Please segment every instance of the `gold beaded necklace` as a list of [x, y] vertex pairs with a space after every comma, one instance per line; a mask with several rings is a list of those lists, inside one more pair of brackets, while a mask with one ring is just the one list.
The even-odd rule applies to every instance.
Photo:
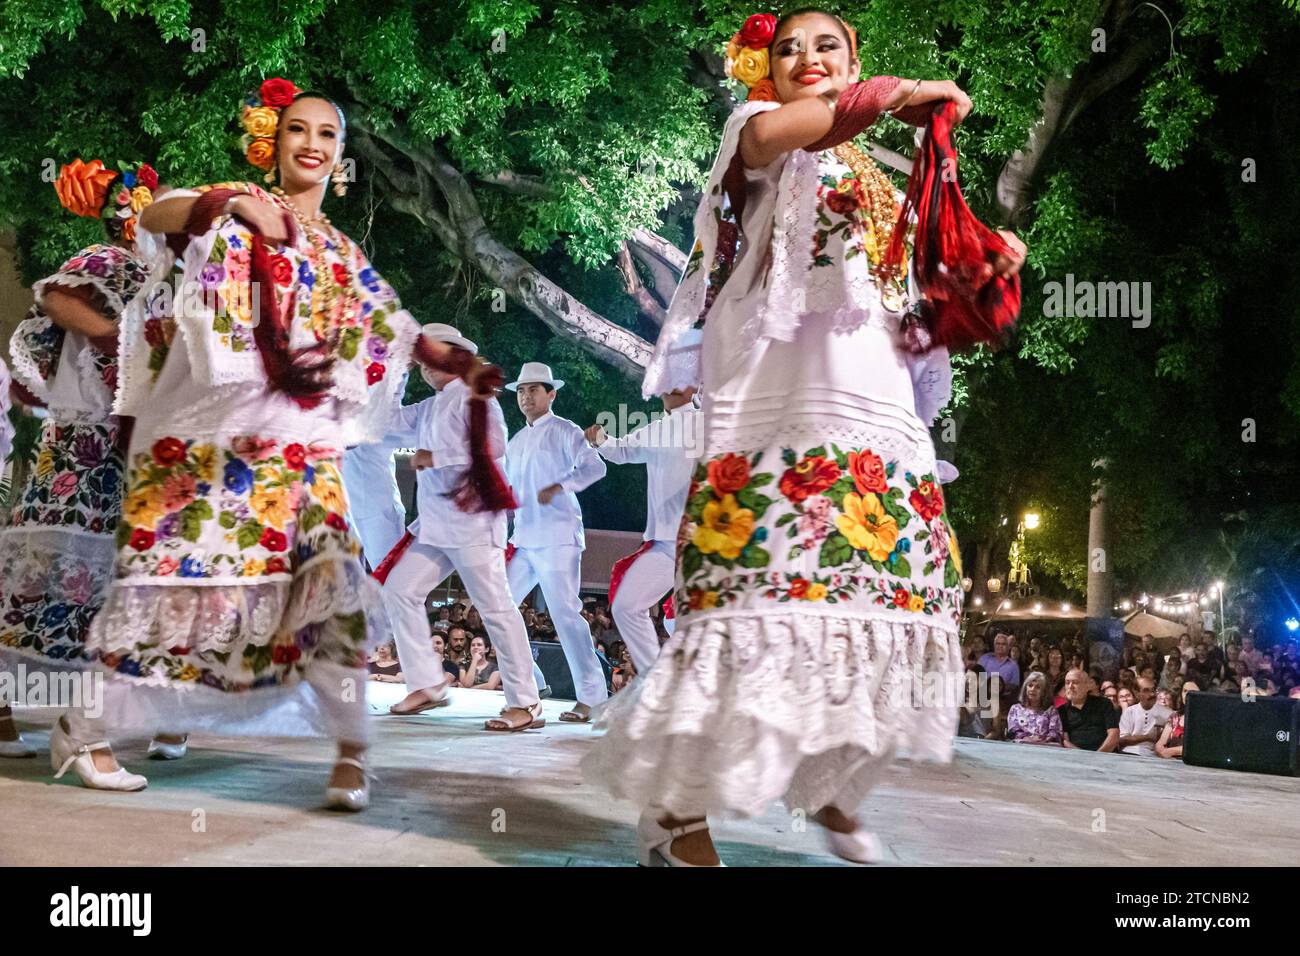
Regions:
[[[332, 344], [338, 341], [342, 325], [352, 320], [356, 314], [356, 304], [360, 298], [355, 285], [355, 277], [350, 267], [343, 240], [323, 214], [309, 219], [279, 186], [272, 188], [272, 193], [283, 201], [299, 224], [315, 253], [313, 297], [316, 289], [321, 289], [322, 305], [320, 312], [323, 318], [319, 328], [313, 317], [313, 329], [319, 338]], [[346, 282], [336, 283], [331, 265], [326, 261], [327, 237], [338, 251]], [[335, 290], [341, 286], [342, 296]], [[337, 313], [335, 307], [336, 299], [339, 299]]]
[[891, 241], [899, 210], [892, 181], [875, 163], [871, 158], [851, 142], [844, 142], [833, 148], [831, 153], [852, 170], [866, 197], [865, 209], [872, 235], [867, 247], [868, 257], [881, 290], [882, 302], [894, 309], [902, 301], [904, 280], [907, 272], [906, 260], [891, 269], [884, 265], [885, 253]]

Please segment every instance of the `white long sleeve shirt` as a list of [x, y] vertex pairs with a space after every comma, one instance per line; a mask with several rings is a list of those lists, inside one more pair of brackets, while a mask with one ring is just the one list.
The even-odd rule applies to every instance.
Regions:
[[[576, 495], [606, 475], [605, 463], [586, 441], [583, 430], [573, 422], [548, 412], [530, 425], [518, 431], [510, 440], [507, 451], [507, 475], [520, 508], [514, 514], [514, 532], [509, 541], [519, 548], [564, 545], [585, 546], [581, 509]], [[555, 495], [547, 506], [537, 501], [538, 491], [557, 483], [563, 490]]]
[[[455, 548], [486, 544], [504, 548], [506, 541], [506, 512], [465, 513], [447, 495], [460, 484], [471, 460], [469, 441], [469, 406], [472, 399], [467, 385], [458, 379], [444, 386], [435, 397], [398, 409], [385, 442], [430, 451], [434, 465], [417, 473], [417, 504], [419, 515], [409, 528], [419, 542], [439, 547]], [[506, 449], [508, 435], [503, 413], [497, 400], [493, 399], [488, 402], [489, 416], [488, 432], [494, 449]], [[498, 455], [496, 464], [504, 470], [505, 458]]]
[[649, 541], [675, 542], [686, 501], [692, 473], [698, 458], [703, 437], [701, 414], [696, 406], [688, 404], [653, 420], [620, 438], [609, 438], [596, 449], [600, 456], [615, 464], [642, 463], [647, 466], [647, 524], [643, 539]]

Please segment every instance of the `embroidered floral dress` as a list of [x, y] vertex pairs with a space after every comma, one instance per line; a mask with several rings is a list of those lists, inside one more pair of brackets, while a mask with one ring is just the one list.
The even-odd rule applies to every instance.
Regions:
[[714, 260], [719, 222], [725, 220], [720, 182], [747, 117], [778, 104], [746, 104], [729, 121], [713, 177], [696, 219], [698, 245], [647, 376], [647, 393], [682, 375], [657, 359], [672, 352], [672, 336], [706, 314], [697, 381], [702, 381], [706, 448], [691, 486], [677, 540], [676, 629], [653, 669], [609, 707], [588, 767], [618, 795], [685, 814], [730, 811], [752, 816], [780, 797], [811, 813], [830, 803], [852, 812], [895, 750], [942, 759], [950, 753], [962, 668], [957, 636], [962, 594], [960, 557], [947, 517], [928, 423], [946, 401], [951, 372], [943, 352], [918, 359], [901, 349], [899, 327], [906, 301], [891, 287], [884, 297], [871, 265], [879, 250], [854, 173], [830, 152], [786, 154], [764, 169], [747, 170], [740, 252], [721, 290], [701, 266]]
[[[142, 232], [154, 255], [150, 291], [126, 319], [118, 408], [136, 418], [127, 464], [122, 518], [116, 529], [116, 578], [87, 647], [115, 675], [105, 696], [107, 726], [277, 734], [328, 734], [348, 741], [364, 741], [364, 649], [383, 619], [377, 589], [361, 563], [359, 542], [346, 520], [347, 505], [338, 464], [344, 447], [382, 436], [418, 327], [356, 245], [340, 233], [324, 234], [324, 262], [306, 236], [274, 251], [275, 308], [289, 321], [294, 348], [325, 341], [335, 360], [327, 399], [309, 410], [268, 387], [251, 330], [259, 319], [251, 276], [251, 234], [239, 220], [220, 216], [205, 235], [193, 237], [179, 257]], [[288, 203], [249, 184], [224, 184], [286, 208]], [[344, 305], [349, 284], [360, 295], [350, 313]], [[198, 194], [180, 190], [159, 201]]]
[[15, 378], [49, 408], [40, 439], [27, 462], [25, 485], [18, 493], [0, 536], [0, 660], [32, 666], [63, 667], [84, 665], [84, 643], [91, 620], [100, 607], [111, 576], [114, 552], [113, 535], [119, 519], [123, 465], [118, 418], [112, 414], [112, 397], [117, 378], [117, 359], [95, 347], [82, 335], [56, 326], [44, 312], [44, 296], [52, 287], [82, 295], [109, 320], [116, 323], [146, 281], [146, 265], [133, 253], [113, 245], [95, 245], [82, 250], [34, 287], [36, 303], [14, 332], [10, 344]]

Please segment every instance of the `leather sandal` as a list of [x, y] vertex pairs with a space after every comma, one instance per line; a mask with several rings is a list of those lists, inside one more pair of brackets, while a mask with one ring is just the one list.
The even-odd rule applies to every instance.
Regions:
[[447, 683], [439, 686], [444, 689], [443, 696], [428, 700], [415, 707], [399, 711], [397, 705], [390, 706], [389, 713], [393, 715], [404, 716], [415, 715], [430, 710], [451, 705], [450, 696], [445, 690]]
[[574, 709], [563, 712], [558, 716], [561, 722], [591, 723], [591, 709], [588, 705], [586, 714]]
[[[516, 732], [544, 726], [546, 721], [541, 715], [543, 711], [540, 702], [526, 707], [508, 707], [502, 709], [500, 717], [490, 719], [485, 722], [485, 729], [489, 731], [504, 732]], [[516, 713], [523, 712], [530, 718], [524, 722], [514, 722], [506, 717], [512, 712]]]

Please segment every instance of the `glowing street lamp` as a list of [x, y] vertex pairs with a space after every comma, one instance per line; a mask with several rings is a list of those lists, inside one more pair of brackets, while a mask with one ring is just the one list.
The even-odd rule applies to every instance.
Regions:
[[1031, 512], [1024, 515], [1024, 527], [1028, 530], [1035, 530], [1039, 525], [1040, 517], [1037, 513]]

